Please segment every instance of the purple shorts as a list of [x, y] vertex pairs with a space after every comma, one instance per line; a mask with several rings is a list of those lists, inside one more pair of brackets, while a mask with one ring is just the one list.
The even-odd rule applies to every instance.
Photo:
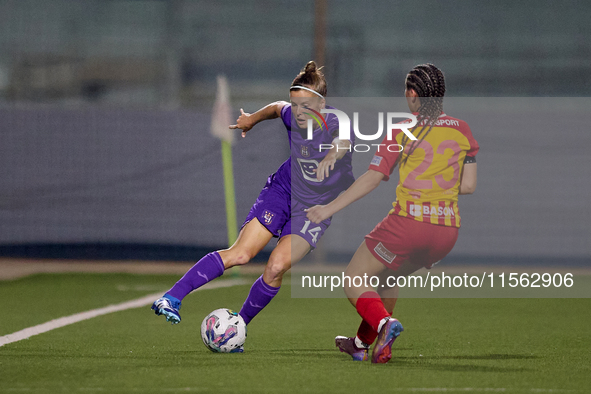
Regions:
[[314, 250], [318, 241], [329, 226], [331, 222], [331, 218], [325, 220], [319, 224], [313, 223], [308, 220], [304, 211], [308, 206], [296, 200], [292, 200], [289, 190], [289, 185], [286, 187], [276, 180], [273, 174], [268, 179], [242, 226], [242, 227], [255, 218], [272, 233], [274, 237], [282, 237], [291, 234], [297, 235], [305, 239]]

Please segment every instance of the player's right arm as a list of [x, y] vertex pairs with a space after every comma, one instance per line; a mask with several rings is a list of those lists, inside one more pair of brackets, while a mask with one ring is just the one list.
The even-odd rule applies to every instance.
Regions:
[[252, 114], [244, 112], [242, 108], [240, 109], [241, 113], [236, 122], [236, 124], [228, 126], [231, 129], [241, 129], [243, 138], [245, 137], [247, 132], [257, 124], [262, 121], [281, 117], [281, 110], [290, 103], [283, 101], [277, 101], [269, 104]]
[[384, 173], [370, 169], [361, 176], [344, 192], [327, 205], [318, 205], [304, 210], [307, 214], [308, 219], [315, 223], [319, 223], [332, 216], [339, 211], [368, 194], [376, 188], [384, 178]]

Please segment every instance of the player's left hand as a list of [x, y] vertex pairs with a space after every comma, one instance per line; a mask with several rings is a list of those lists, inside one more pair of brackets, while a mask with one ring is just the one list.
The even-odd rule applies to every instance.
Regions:
[[336, 161], [336, 155], [329, 153], [324, 158], [319, 164], [317, 169], [313, 170], [316, 172], [317, 178], [320, 181], [324, 181], [325, 177], [329, 177], [331, 170], [333, 172]]
[[329, 209], [326, 205], [317, 205], [306, 209], [303, 211], [307, 212], [307, 217], [311, 222], [316, 223], [320, 223], [325, 220], [332, 216]]

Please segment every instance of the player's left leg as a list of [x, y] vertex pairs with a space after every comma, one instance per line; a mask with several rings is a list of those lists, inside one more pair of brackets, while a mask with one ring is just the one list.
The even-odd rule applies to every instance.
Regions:
[[281, 229], [281, 237], [268, 262], [263, 275], [253, 285], [240, 313], [247, 324], [264, 308], [279, 291], [284, 273], [311, 251], [317, 243], [331, 223], [330, 219], [325, 220], [318, 224], [313, 224], [306, 217], [305, 206], [295, 201], [291, 201], [290, 218]]
[[290, 234], [281, 238], [273, 251], [265, 268], [263, 275], [257, 279], [251, 288], [247, 298], [244, 303], [239, 313], [247, 324], [270, 302], [279, 291], [284, 273], [289, 270], [291, 266], [303, 258], [311, 249], [310, 244], [304, 239], [297, 235]]
[[[363, 318], [358, 329], [356, 337], [349, 339], [349, 342], [353, 342], [357, 349], [366, 349], [365, 353], [367, 354], [367, 350], [371, 344], [373, 344], [378, 334]], [[398, 297], [398, 285], [391, 287], [386, 286], [377, 288], [377, 292], [380, 296], [385, 308], [391, 317]], [[387, 270], [380, 275], [380, 283], [387, 283], [387, 279], [391, 275], [391, 271]], [[346, 337], [337, 337], [340, 338], [348, 338]]]

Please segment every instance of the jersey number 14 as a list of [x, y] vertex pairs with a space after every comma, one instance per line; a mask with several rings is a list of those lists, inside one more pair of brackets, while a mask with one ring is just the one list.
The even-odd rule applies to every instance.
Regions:
[[315, 244], [317, 241], [318, 235], [322, 227], [318, 226], [308, 230], [309, 226], [310, 226], [311, 222], [310, 220], [306, 220], [303, 227], [300, 231], [301, 234], [306, 234], [306, 230], [312, 237], [312, 242]]

